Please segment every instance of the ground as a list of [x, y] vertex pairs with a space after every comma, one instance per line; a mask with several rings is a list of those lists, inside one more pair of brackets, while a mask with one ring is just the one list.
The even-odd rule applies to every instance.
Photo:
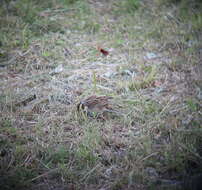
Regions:
[[[127, 190], [164, 189], [180, 188], [186, 178], [191, 178], [202, 174], [202, 130], [201, 126], [202, 86], [202, 30], [202, 15], [200, 11], [201, 3], [197, 1], [184, 1], [164, 3], [160, 0], [126, 1], [82, 0], [84, 1], [24, 1], [4, 1], [0, 8], [0, 103], [0, 185], [5, 189], [52, 189], [56, 190], [71, 189]], [[90, 117], [77, 110], [77, 105], [91, 95], [112, 97], [111, 106], [117, 112], [104, 115], [101, 120], [97, 117]], [[100, 48], [108, 52], [107, 57], [101, 52]]]

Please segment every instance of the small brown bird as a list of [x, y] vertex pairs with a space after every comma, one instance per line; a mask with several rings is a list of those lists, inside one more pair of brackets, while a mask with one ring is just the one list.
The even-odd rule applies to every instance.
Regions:
[[86, 110], [86, 109], [90, 111], [101, 112], [108, 110], [109, 110], [113, 109], [109, 106], [109, 100], [113, 98], [112, 97], [106, 96], [98, 96], [95, 95], [91, 96], [80, 102], [77, 106], [77, 110], [79, 111], [81, 109]]
[[92, 116], [96, 115], [93, 113], [99, 114], [103, 114], [105, 112], [114, 112], [114, 111], [110, 105], [110, 104], [109, 100], [113, 98], [112, 97], [106, 96], [99, 96], [93, 95], [80, 102], [77, 106], [77, 111], [82, 111], [86, 113], [87, 113], [88, 116]]

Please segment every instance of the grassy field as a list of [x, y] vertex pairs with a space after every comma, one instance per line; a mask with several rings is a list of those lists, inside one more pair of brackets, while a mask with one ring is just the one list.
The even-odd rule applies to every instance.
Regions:
[[[5, 190], [23, 189], [44, 190], [86, 190], [129, 190], [178, 189], [189, 190], [201, 180], [202, 172], [202, 34], [202, 4], [198, 1], [180, 0], [182, 1], [144, 0], [109, 1], [101, 0], [32, 0], [3, 0], [0, 6], [0, 186]], [[92, 95], [113, 97], [110, 104], [117, 113], [109, 113], [101, 119], [91, 117], [77, 111], [77, 103]], [[110, 55], [105, 56], [100, 52], [100, 48], [108, 51]]]

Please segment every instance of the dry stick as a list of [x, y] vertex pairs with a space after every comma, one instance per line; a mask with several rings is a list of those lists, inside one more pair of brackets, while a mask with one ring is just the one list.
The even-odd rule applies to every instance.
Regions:
[[174, 17], [171, 13], [167, 13], [167, 15], [166, 15], [168, 19], [170, 18], [174, 20], [178, 25], [181, 23], [179, 22], [181, 21], [177, 20], [178, 19]]
[[37, 177], [31, 179], [26, 182], [30, 182], [35, 181], [35, 180], [47, 175], [56, 171], [60, 169], [59, 168], [55, 168], [55, 169], [49, 171], [37, 176]]
[[30, 154], [27, 154], [29, 155], [25, 158], [24, 162], [19, 166], [22, 166], [26, 164], [26, 163], [30, 161], [31, 157], [32, 158]]
[[14, 161], [14, 157], [15, 156], [11, 155], [11, 158], [7, 168], [8, 171], [10, 167]]
[[158, 116], [161, 116], [165, 110], [169, 107], [171, 102], [172, 102], [172, 99], [170, 99], [166, 105], [161, 111]]
[[35, 159], [41, 164], [42, 164], [45, 168], [50, 169], [49, 167], [40, 160], [36, 158]]
[[158, 154], [160, 152], [155, 152], [153, 153], [152, 153], [149, 155], [143, 158], [138, 160], [139, 161], [144, 161], [149, 158], [153, 156]]
[[81, 180], [82, 181], [87, 179], [92, 172], [93, 174], [94, 170], [95, 170], [101, 165], [99, 164], [96, 166], [87, 173]]
[[25, 99], [19, 102], [13, 104], [16, 106], [20, 106], [23, 105], [23, 106], [27, 105], [27, 104], [35, 99], [36, 99], [36, 95], [35, 94], [31, 95], [33, 94], [30, 95]]

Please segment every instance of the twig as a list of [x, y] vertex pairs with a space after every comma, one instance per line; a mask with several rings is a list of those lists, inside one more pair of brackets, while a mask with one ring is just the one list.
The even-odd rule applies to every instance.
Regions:
[[59, 168], [55, 168], [55, 169], [49, 171], [37, 176], [37, 177], [31, 179], [26, 182], [31, 182], [35, 181], [35, 180], [45, 176], [58, 170], [59, 170]]
[[155, 152], [139, 160], [140, 161], [144, 161], [153, 156], [158, 154], [158, 152]]
[[13, 104], [16, 106], [22, 106], [20, 105], [26, 106], [27, 104], [35, 99], [36, 99], [36, 95], [35, 94], [31, 95], [24, 100]]
[[86, 176], [85, 174], [84, 177], [80, 180], [82, 181], [87, 179], [85, 178], [89, 178], [87, 177], [96, 170], [100, 165], [99, 163], [97, 166], [96, 166], [87, 173], [86, 172]]

